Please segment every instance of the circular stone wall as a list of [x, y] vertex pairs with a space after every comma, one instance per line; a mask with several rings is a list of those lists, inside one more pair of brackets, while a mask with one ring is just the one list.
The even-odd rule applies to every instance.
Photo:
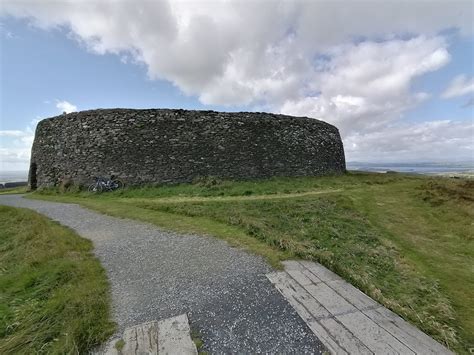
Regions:
[[38, 124], [32, 151], [29, 182], [32, 188], [55, 186], [60, 179], [69, 178], [76, 184], [89, 184], [95, 176], [116, 175], [127, 184], [168, 183], [190, 182], [199, 177], [209, 176], [233, 179], [265, 178], [275, 176], [311, 176], [344, 173], [345, 163], [343, 145], [337, 128], [320, 120], [263, 113], [223, 113], [211, 111], [198, 111], [155, 109], [138, 110], [126, 109], [104, 109], [71, 113], [43, 120]]

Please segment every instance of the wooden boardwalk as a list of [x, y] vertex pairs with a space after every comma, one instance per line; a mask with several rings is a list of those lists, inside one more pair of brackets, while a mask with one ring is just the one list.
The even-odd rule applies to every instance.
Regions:
[[424, 333], [366, 295], [320, 264], [306, 261], [284, 261], [285, 271], [267, 274], [268, 278], [289, 302], [314, 333], [326, 346], [331, 353], [340, 354], [452, 354], [449, 350]]

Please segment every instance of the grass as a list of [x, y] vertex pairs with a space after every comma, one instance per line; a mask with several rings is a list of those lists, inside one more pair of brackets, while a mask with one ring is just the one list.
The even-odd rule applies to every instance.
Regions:
[[25, 354], [29, 353], [68, 354], [85, 353], [94, 346], [106, 340], [114, 331], [115, 325], [109, 321], [110, 309], [109, 287], [104, 270], [93, 255], [91, 242], [80, 237], [68, 229], [32, 211], [0, 206], [0, 354]]
[[0, 195], [5, 194], [22, 194], [27, 192], [28, 191], [28, 187], [26, 186], [22, 186], [18, 187], [6, 188], [0, 189]]
[[130, 189], [99, 195], [78, 192], [61, 194], [53, 189], [32, 195], [37, 198], [77, 203], [111, 215], [139, 219], [170, 229], [210, 234], [227, 240], [232, 244], [264, 256], [273, 265], [278, 267], [279, 261], [290, 258], [299, 258], [319, 261], [450, 348], [461, 353], [468, 353], [468, 348], [474, 346], [474, 306], [471, 293], [474, 288], [473, 256], [474, 184], [473, 180], [422, 177], [397, 174], [351, 174], [335, 177], [305, 178], [281, 178], [257, 181], [237, 182], [208, 179], [194, 184]]
[[202, 348], [204, 344], [202, 338], [202, 336], [199, 331], [195, 330], [191, 330], [191, 338], [196, 347], [196, 349], [199, 355], [203, 355], [208, 353], [206, 352], [201, 351]]
[[118, 339], [120, 340], [116, 341], [115, 346], [114, 346], [119, 352], [123, 350], [123, 349], [126, 344], [124, 340], [122, 339]]

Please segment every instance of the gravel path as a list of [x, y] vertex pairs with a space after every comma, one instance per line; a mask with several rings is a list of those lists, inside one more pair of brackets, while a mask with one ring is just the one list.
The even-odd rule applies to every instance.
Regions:
[[0, 204], [33, 209], [77, 231], [80, 235], [93, 241], [96, 253], [107, 272], [111, 283], [114, 319], [119, 324], [118, 333], [129, 327], [146, 321], [159, 320], [187, 312], [192, 330], [199, 331], [204, 342], [203, 351], [214, 353], [320, 353], [324, 350], [321, 343], [265, 276], [271, 269], [261, 258], [232, 247], [219, 239], [164, 231], [150, 224], [107, 216], [86, 209], [76, 205], [24, 199], [21, 195], [0, 195]]

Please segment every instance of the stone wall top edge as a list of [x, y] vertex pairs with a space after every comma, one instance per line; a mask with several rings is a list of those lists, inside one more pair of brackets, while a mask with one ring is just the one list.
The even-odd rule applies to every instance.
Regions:
[[272, 113], [264, 112], [251, 112], [245, 111], [235, 112], [204, 110], [194, 110], [176, 109], [158, 108], [140, 109], [118, 108], [107, 108], [105, 109], [94, 109], [75, 112], [64, 114], [43, 119], [39, 123], [39, 125], [55, 120], [66, 119], [73, 119], [77, 117], [86, 116], [96, 113], [100, 115], [118, 113], [116, 114], [125, 113], [141, 113], [145, 114], [150, 113], [181, 113], [190, 114], [194, 113], [199, 114], [209, 114], [217, 116], [220, 115], [226, 115], [233, 119], [253, 120], [257, 119], [262, 120], [274, 119], [306, 121], [328, 126], [338, 129], [336, 127], [324, 121], [312, 118], [301, 116], [295, 116]]

